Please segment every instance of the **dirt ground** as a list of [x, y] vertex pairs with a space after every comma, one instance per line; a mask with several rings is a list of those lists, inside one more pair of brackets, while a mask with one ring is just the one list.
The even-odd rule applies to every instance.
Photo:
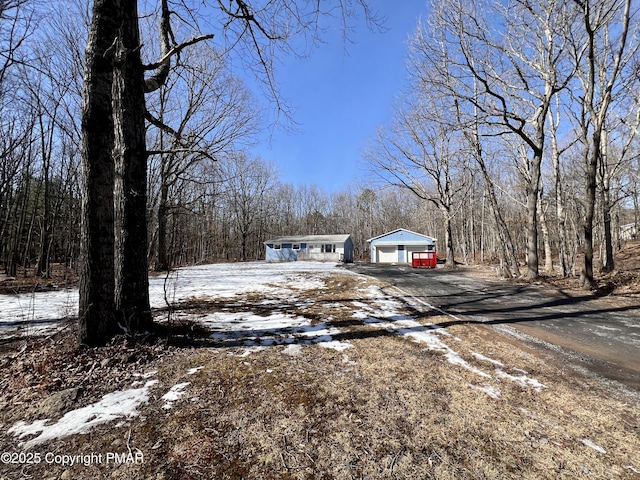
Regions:
[[[450, 361], [441, 352], [353, 318], [354, 294], [372, 281], [361, 276], [337, 274], [322, 288], [288, 306], [288, 313], [300, 313], [340, 328], [338, 339], [353, 345], [342, 352], [308, 344], [295, 354], [287, 354], [282, 346], [248, 352], [246, 347], [213, 341], [195, 325], [175, 326], [170, 337], [147, 344], [130, 345], [120, 337], [101, 350], [75, 347], [73, 325], [53, 337], [0, 345], [0, 443], [2, 452], [17, 452], [0, 462], [0, 479], [244, 479], [546, 479], [579, 478], [612, 479], [640, 478], [640, 401], [637, 394], [611, 389], [608, 385], [580, 375], [535, 350], [480, 325], [457, 325], [447, 328], [446, 342], [473, 368], [504, 373], [479, 379], [477, 374]], [[35, 421], [46, 411], [55, 419], [67, 411], [94, 403], [108, 393], [129, 388], [144, 375], [158, 380], [160, 387], [151, 390], [149, 401], [138, 409], [139, 415], [94, 427], [89, 433], [51, 440], [26, 451], [52, 461], [29, 462], [19, 456], [21, 440], [7, 431], [19, 420]], [[190, 305], [191, 310], [267, 308], [260, 297], [250, 297], [243, 304], [197, 303]], [[161, 397], [169, 387], [188, 382], [185, 395], [167, 410]], [[426, 329], [450, 319], [427, 311], [408, 310]], [[104, 459], [109, 452], [128, 454], [131, 461], [107, 463]], [[81, 455], [84, 460], [70, 466], [54, 460]], [[521, 376], [536, 379], [543, 387], [511, 380]], [[70, 390], [74, 395], [54, 404], [50, 399]]]

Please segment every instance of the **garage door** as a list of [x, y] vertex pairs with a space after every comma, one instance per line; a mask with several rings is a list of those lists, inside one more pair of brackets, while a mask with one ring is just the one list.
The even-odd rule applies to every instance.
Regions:
[[416, 251], [424, 251], [427, 249], [423, 246], [410, 246], [406, 247], [406, 257], [405, 261], [410, 264], [412, 260], [412, 253]]
[[376, 248], [377, 263], [397, 263], [398, 259], [397, 246], [380, 246]]

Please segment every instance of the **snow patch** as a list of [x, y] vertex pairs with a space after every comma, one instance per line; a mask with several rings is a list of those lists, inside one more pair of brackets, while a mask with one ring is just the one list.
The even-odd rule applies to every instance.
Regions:
[[357, 362], [350, 360], [349, 356], [347, 354], [343, 354], [342, 357], [343, 364], [344, 363], [351, 365], [356, 365], [357, 363]]
[[254, 347], [245, 348], [243, 352], [241, 353], [229, 353], [230, 356], [238, 356], [236, 357], [244, 358], [250, 355], [250, 354], [264, 350], [265, 347], [258, 346], [254, 346]]
[[349, 348], [353, 347], [353, 345], [349, 343], [345, 342], [333, 341], [326, 341], [322, 342], [317, 343], [319, 346], [324, 348], [333, 349], [339, 352], [341, 352]]
[[302, 346], [297, 344], [289, 344], [291, 345], [287, 345], [283, 350], [283, 353], [287, 355], [294, 356], [295, 356], [299, 355], [302, 351]]
[[[295, 316], [279, 312], [274, 312], [267, 316], [262, 316], [249, 312], [234, 313], [216, 312], [198, 320], [214, 332], [210, 338], [232, 345], [240, 344], [245, 347], [262, 347], [286, 345], [297, 343], [304, 345], [316, 344], [339, 351], [352, 347], [351, 343], [335, 341], [333, 337], [342, 332], [338, 329], [321, 322], [313, 326], [310, 319], [300, 316]], [[262, 348], [245, 349], [244, 356]], [[285, 353], [292, 354], [293, 350], [285, 350]], [[296, 355], [300, 350], [295, 350]]]
[[580, 441], [586, 446], [593, 449], [598, 452], [603, 454], [607, 453], [606, 449], [596, 444], [590, 440], [585, 438]]
[[438, 336], [441, 329], [423, 325], [415, 321], [403, 321], [397, 322], [399, 326], [409, 327], [407, 328], [393, 328], [389, 331], [395, 331], [399, 334], [411, 339], [419, 343], [425, 343], [428, 349], [432, 351], [442, 352], [447, 360], [452, 364], [462, 367], [482, 377], [490, 378], [490, 375], [479, 369], [472, 366], [457, 353], [442, 341]]
[[478, 360], [486, 362], [491, 363], [497, 366], [504, 367], [503, 363], [499, 361], [485, 356], [479, 353], [473, 351], [469, 352]]
[[29, 424], [23, 421], [18, 422], [7, 431], [21, 439], [28, 436], [39, 434], [38, 436], [20, 444], [26, 449], [53, 439], [65, 437], [70, 435], [87, 433], [94, 426], [125, 417], [133, 417], [138, 415], [137, 408], [149, 400], [150, 388], [157, 383], [157, 380], [150, 380], [141, 388], [113, 392], [106, 395], [98, 402], [69, 412], [53, 424], [48, 425], [50, 419], [38, 420]]
[[[195, 266], [176, 269], [165, 276], [153, 276], [149, 278], [150, 304], [152, 308], [166, 307], [165, 295], [173, 305], [193, 299], [218, 299], [241, 297], [250, 294], [263, 294], [275, 298], [289, 298], [299, 290], [315, 290], [325, 288], [324, 277], [336, 271], [338, 267], [335, 263], [317, 262], [293, 262], [287, 263], [246, 262]], [[18, 335], [38, 335], [52, 332], [62, 327], [65, 319], [72, 318], [77, 314], [78, 290], [74, 289], [14, 295], [0, 295], [0, 338]], [[350, 273], [345, 269], [342, 273]]]
[[515, 376], [509, 374], [500, 369], [496, 369], [496, 373], [499, 377], [504, 378], [519, 384], [523, 388], [532, 387], [536, 392], [540, 392], [547, 387], [536, 379], [528, 377], [527, 375]]
[[165, 403], [162, 408], [165, 409], [169, 409], [173, 408], [175, 402], [176, 402], [186, 393], [184, 390], [191, 382], [185, 382], [173, 386], [166, 394], [161, 397], [162, 400], [165, 400]]
[[490, 397], [495, 399], [499, 399], [501, 395], [500, 391], [494, 387], [485, 385], [482, 385], [466, 384], [470, 387], [485, 393]]
[[491, 378], [491, 376], [485, 372], [472, 366], [455, 352], [450, 350], [445, 356], [447, 360], [451, 363], [462, 367], [482, 377]]

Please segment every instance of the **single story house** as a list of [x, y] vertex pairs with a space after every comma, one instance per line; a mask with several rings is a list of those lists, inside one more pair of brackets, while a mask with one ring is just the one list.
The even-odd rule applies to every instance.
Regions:
[[298, 236], [278, 237], [264, 242], [266, 249], [265, 260], [268, 262], [277, 262], [307, 260], [339, 262], [349, 263], [353, 262], [354, 250], [354, 245], [350, 235], [346, 234], [339, 235], [316, 235]]
[[370, 261], [373, 263], [412, 263], [412, 252], [436, 251], [436, 239], [428, 236], [400, 228], [395, 230], [367, 240], [370, 245]]

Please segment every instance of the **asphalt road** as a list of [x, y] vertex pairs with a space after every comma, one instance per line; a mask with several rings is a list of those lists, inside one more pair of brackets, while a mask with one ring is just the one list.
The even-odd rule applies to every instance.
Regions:
[[388, 282], [407, 294], [455, 316], [450, 324], [481, 323], [553, 351], [582, 370], [623, 384], [640, 391], [640, 303], [615, 301], [609, 297], [598, 298], [589, 294], [571, 296], [543, 284], [518, 284], [479, 277], [464, 267], [455, 270], [433, 269], [413, 269], [408, 266], [362, 264], [351, 267], [356, 271]]

